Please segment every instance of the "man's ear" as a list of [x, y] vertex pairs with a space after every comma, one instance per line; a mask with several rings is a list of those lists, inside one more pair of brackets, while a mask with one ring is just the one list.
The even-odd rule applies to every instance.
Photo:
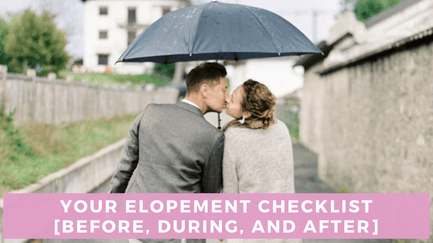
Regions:
[[209, 85], [208, 85], [205, 83], [203, 83], [200, 87], [200, 94], [205, 98], [207, 98], [209, 94], [210, 89]]

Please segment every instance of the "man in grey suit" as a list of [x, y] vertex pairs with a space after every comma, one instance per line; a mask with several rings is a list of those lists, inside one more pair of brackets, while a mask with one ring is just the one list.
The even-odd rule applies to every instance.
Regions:
[[[218, 193], [222, 188], [222, 175], [221, 170], [224, 145], [224, 134], [205, 120], [203, 114], [210, 112], [221, 112], [229, 95], [227, 91], [226, 69], [218, 63], [203, 63], [189, 72], [187, 76], [187, 94], [184, 100], [176, 104], [151, 104], [138, 116], [130, 127], [118, 166], [111, 180], [111, 193]], [[180, 242], [180, 240], [161, 240], [160, 242]]]

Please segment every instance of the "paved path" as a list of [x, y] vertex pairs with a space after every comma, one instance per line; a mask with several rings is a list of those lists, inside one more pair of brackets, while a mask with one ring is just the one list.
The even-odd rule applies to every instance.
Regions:
[[[335, 193], [327, 185], [318, 178], [317, 169], [317, 156], [312, 152], [299, 143], [294, 143], [293, 146], [294, 151], [295, 169], [295, 189], [296, 193]], [[324, 239], [303, 239], [303, 243], [392, 243], [393, 240], [379, 240], [369, 239], [371, 240], [363, 239], [343, 239], [339, 240], [331, 239], [328, 240]]]
[[[295, 165], [295, 185], [296, 193], [334, 193], [328, 186], [318, 179], [317, 172], [317, 156], [299, 143], [294, 143], [293, 145]], [[304, 239], [302, 243], [392, 243], [392, 240], [373, 240], [351, 239], [334, 240], [312, 239]], [[47, 242], [51, 243], [55, 242], [66, 243], [128, 243], [128, 240], [117, 240], [114, 239], [110, 240], [44, 240], [38, 242]], [[217, 122], [216, 113], [209, 113], [207, 118], [211, 122]], [[222, 116], [223, 124], [230, 120], [227, 115], [223, 114]], [[209, 239], [207, 243], [218, 243], [218, 241], [214, 239]]]

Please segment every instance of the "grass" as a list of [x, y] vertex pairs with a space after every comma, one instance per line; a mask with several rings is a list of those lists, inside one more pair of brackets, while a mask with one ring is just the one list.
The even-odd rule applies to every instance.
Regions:
[[147, 83], [153, 83], [157, 88], [169, 85], [171, 85], [169, 77], [150, 75], [129, 75], [117, 74], [109, 73], [111, 74], [101, 73], [75, 73], [68, 71], [60, 71], [58, 78], [64, 79], [68, 76], [72, 76], [75, 81], [80, 81], [83, 79], [88, 79], [89, 84], [93, 84], [98, 83], [101, 85], [107, 84], [117, 84], [126, 85], [131, 88], [135, 88], [137, 85], [141, 85]]
[[276, 109], [277, 118], [284, 122], [287, 127], [292, 138], [293, 138], [299, 141], [300, 140], [299, 131], [300, 124], [299, 120], [298, 113], [290, 110], [287, 106], [284, 106], [280, 105], [282, 106], [277, 106]]
[[409, 239], [396, 239], [396, 241], [395, 239], [396, 243], [409, 243], [412, 241]]
[[130, 125], [133, 121], [136, 115], [128, 115], [122, 118], [104, 119], [67, 125], [57, 126], [37, 124], [32, 124], [25, 127], [16, 128], [12, 126], [13, 114], [5, 115], [0, 109], [0, 197], [7, 192], [23, 188], [33, 183], [47, 175], [57, 171], [75, 162], [81, 158], [91, 155], [103, 148], [125, 137]]
[[286, 123], [286, 125], [288, 128], [290, 135], [294, 138], [299, 141], [300, 140], [299, 131], [299, 126], [297, 127], [292, 125], [288, 123]]
[[344, 188], [338, 190], [338, 193], [351, 193], [350, 189], [346, 187], [342, 187]]
[[299, 120], [293, 120], [293, 118], [288, 119], [284, 119], [283, 121], [287, 127], [292, 138], [293, 138], [299, 141], [300, 140], [299, 131]]

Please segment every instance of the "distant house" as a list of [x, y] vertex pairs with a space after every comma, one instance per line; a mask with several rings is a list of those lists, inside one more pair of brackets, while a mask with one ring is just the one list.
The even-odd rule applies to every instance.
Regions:
[[83, 70], [89, 72], [108, 72], [136, 74], [151, 73], [153, 69], [153, 63], [121, 63], [114, 65], [123, 52], [138, 35], [151, 24], [165, 14], [183, 7], [190, 5], [189, 0], [82, 0], [85, 4], [85, 44]]

